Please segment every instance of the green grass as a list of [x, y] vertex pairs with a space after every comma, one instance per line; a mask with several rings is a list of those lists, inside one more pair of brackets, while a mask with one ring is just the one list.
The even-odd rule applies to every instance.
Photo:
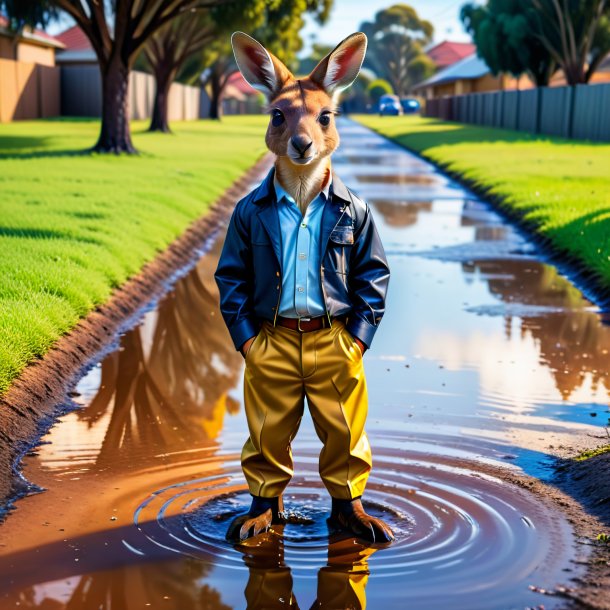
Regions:
[[524, 221], [531, 230], [548, 240], [552, 246], [575, 261], [605, 290], [610, 289], [610, 145], [532, 135], [520, 132], [460, 124], [412, 116], [398, 117], [381, 117], [370, 115], [354, 117], [365, 125], [430, 159], [450, 171], [455, 172], [490, 196], [508, 213]]
[[178, 237], [225, 189], [264, 153], [265, 116], [255, 117], [227, 117], [220, 124], [209, 121], [173, 123], [174, 135], [146, 133], [146, 122], [132, 124], [133, 141], [142, 154], [133, 157], [81, 154], [95, 142], [100, 123], [93, 120], [58, 120], [19, 122], [0, 125], [0, 396], [29, 361], [44, 354], [57, 339], [96, 306], [106, 301], [114, 290]]
[[593, 457], [604, 454], [610, 452], [610, 445], [605, 445], [594, 449], [586, 450], [577, 455], [575, 458], [576, 461], [584, 461]]

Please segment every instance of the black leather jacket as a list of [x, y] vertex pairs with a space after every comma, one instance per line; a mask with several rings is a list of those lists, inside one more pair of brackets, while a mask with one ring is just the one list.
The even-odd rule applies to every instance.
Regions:
[[[374, 223], [368, 204], [350, 192], [334, 172], [328, 199], [323, 212], [320, 237], [322, 290], [328, 317], [347, 314], [346, 329], [368, 347], [371, 343], [385, 309], [385, 300], [390, 273], [383, 247]], [[279, 305], [282, 282], [280, 227], [273, 181], [275, 168], [272, 168], [261, 184], [238, 202], [232, 214], [215, 276], [220, 293], [220, 308], [236, 348], [240, 348], [246, 340], [258, 333], [261, 321], [265, 319], [275, 322]]]

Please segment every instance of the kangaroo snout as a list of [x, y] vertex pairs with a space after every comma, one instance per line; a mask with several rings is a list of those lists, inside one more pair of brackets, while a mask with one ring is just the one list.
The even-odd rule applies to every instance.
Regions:
[[313, 160], [316, 154], [315, 148], [313, 146], [313, 140], [307, 136], [297, 135], [290, 138], [287, 152], [287, 156], [294, 162], [298, 164], [305, 164]]
[[297, 136], [299, 135], [291, 137], [291, 142], [293, 146], [301, 156], [304, 156], [306, 151], [310, 148], [313, 142], [310, 138], [303, 136]]

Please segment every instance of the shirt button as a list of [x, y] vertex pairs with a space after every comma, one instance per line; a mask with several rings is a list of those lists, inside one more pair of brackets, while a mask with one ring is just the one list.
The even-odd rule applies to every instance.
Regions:
[[299, 253], [299, 259], [304, 259], [306, 258], [306, 254], [304, 253]]
[[301, 228], [306, 228], [307, 226], [307, 224], [303, 222], [302, 224], [301, 222]]
[[304, 288], [299, 286], [298, 289], [298, 291], [302, 293], [303, 291], [304, 293]]

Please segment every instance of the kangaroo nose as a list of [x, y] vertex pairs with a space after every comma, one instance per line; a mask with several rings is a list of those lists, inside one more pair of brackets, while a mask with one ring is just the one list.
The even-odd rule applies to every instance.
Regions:
[[309, 148], [312, 144], [312, 140], [306, 137], [300, 136], [294, 136], [291, 138], [291, 142], [295, 149], [299, 152], [302, 157]]

